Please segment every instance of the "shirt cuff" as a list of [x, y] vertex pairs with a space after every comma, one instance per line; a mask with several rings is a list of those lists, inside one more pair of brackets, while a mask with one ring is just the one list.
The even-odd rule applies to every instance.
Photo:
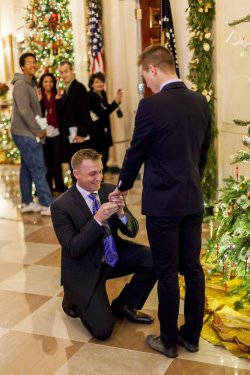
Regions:
[[118, 215], [119, 220], [125, 225], [127, 225], [127, 220], [126, 213], [124, 216], [120, 217]]
[[103, 226], [103, 224], [98, 220], [94, 217], [92, 218], [101, 226]]

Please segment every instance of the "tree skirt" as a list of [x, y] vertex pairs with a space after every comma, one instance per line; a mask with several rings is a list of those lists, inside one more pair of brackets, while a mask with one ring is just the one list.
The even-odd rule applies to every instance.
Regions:
[[[244, 308], [237, 311], [234, 308], [234, 302], [239, 299], [240, 295], [234, 296], [230, 296], [230, 283], [227, 283], [227, 287], [220, 285], [220, 278], [215, 276], [207, 278], [206, 283], [206, 297], [204, 321], [201, 337], [214, 345], [223, 346], [234, 355], [238, 357], [250, 359], [250, 305], [245, 305]], [[185, 293], [185, 287], [183, 278], [180, 278], [180, 284], [181, 296], [184, 297]], [[237, 283], [237, 279], [235, 279], [231, 282]]]

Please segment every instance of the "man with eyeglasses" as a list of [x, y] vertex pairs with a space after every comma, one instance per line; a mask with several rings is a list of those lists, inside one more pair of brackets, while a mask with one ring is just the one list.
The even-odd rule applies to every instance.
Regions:
[[[13, 109], [11, 125], [11, 131], [13, 139], [20, 153], [21, 160], [20, 179], [21, 201], [21, 213], [39, 212], [43, 215], [50, 216], [50, 205], [52, 201], [52, 197], [46, 176], [46, 169], [44, 160], [42, 143], [44, 142], [46, 135], [46, 131], [42, 130], [35, 119], [37, 115], [42, 116], [41, 109], [37, 94], [37, 89], [35, 75], [37, 69], [36, 62], [36, 58], [34, 54], [28, 52], [21, 55], [19, 59], [19, 63], [22, 73], [16, 73], [12, 82], [14, 86], [13, 93]], [[40, 203], [33, 202], [32, 189], [32, 183], [34, 182], [36, 191]]]

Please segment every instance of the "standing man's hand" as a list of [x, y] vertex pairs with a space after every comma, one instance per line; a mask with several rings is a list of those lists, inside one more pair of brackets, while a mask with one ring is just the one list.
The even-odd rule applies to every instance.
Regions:
[[81, 136], [76, 136], [73, 141], [73, 143], [81, 143], [85, 142], [86, 138]]
[[122, 195], [124, 197], [126, 197], [128, 195], [128, 191], [121, 191], [117, 189], [119, 188], [116, 188], [113, 192], [109, 194], [109, 198], [108, 196], [110, 202], [111, 202], [113, 197], [116, 197]]
[[55, 97], [56, 100], [60, 100], [62, 97], [64, 93], [64, 90], [61, 88], [59, 88]]
[[40, 140], [41, 139], [45, 138], [46, 136], [46, 129], [42, 130], [37, 134], [37, 136]]
[[42, 92], [41, 88], [36, 88], [37, 95], [39, 102], [42, 100]]

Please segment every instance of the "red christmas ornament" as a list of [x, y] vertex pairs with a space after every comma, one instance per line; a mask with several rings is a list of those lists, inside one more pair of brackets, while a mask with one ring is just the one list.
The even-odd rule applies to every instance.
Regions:
[[58, 14], [56, 13], [52, 14], [51, 17], [52, 21], [57, 22], [58, 20]]
[[247, 198], [250, 199], [250, 192], [247, 193]]

